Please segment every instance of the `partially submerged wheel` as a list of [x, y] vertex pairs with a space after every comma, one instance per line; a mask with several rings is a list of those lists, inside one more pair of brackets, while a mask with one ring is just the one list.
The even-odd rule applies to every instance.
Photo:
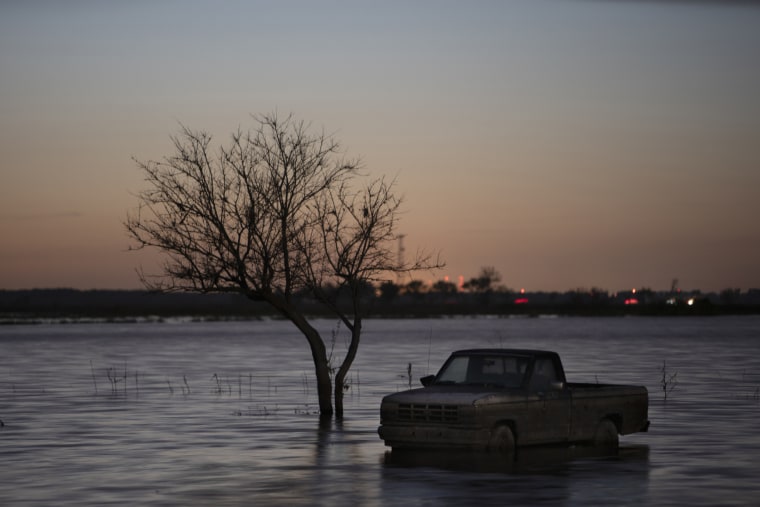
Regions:
[[617, 427], [610, 419], [604, 419], [598, 424], [594, 438], [594, 445], [601, 447], [617, 447], [619, 444], [619, 437]]
[[504, 454], [514, 453], [515, 449], [515, 440], [514, 435], [510, 427], [505, 425], [503, 425], [496, 428], [491, 437], [488, 447], [488, 451]]

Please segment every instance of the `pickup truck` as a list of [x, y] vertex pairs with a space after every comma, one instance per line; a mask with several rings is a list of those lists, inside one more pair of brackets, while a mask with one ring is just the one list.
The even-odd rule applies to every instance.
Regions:
[[559, 354], [549, 351], [514, 349], [472, 349], [453, 352], [438, 373], [420, 379], [424, 387], [387, 395], [381, 400], [381, 424], [377, 432], [387, 446], [397, 449], [471, 448], [507, 453], [513, 452], [516, 447], [546, 444], [588, 443], [593, 445], [618, 447], [619, 436], [649, 430], [647, 387], [590, 383], [567, 383]]

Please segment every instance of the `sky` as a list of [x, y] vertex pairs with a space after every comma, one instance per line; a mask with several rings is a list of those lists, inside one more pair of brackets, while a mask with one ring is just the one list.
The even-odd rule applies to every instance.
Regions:
[[350, 156], [360, 157], [368, 174], [396, 177], [405, 208], [399, 227], [407, 257], [419, 249], [440, 253], [447, 267], [434, 273], [418, 273], [418, 280], [470, 279], [486, 266], [495, 267], [507, 287], [532, 291], [561, 291], [596, 287], [612, 292], [632, 288], [669, 289], [674, 278], [684, 290], [760, 289], [760, 2], [576, 0], [474, 1], [182, 1], [10, 0], [0, 2], [0, 289], [58, 288], [99, 289], [139, 289], [138, 266], [154, 271], [161, 258], [157, 252], [131, 252], [123, 223], [145, 184], [133, 159], [156, 160], [172, 153], [170, 138], [183, 125], [211, 133], [222, 144], [235, 129], [253, 127], [251, 113], [291, 114], [335, 135]]

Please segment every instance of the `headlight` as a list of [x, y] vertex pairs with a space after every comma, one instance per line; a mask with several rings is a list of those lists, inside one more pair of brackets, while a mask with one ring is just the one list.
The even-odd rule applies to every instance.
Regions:
[[381, 422], [384, 421], [392, 420], [396, 419], [397, 415], [397, 404], [391, 403], [382, 403], [381, 405], [380, 414]]

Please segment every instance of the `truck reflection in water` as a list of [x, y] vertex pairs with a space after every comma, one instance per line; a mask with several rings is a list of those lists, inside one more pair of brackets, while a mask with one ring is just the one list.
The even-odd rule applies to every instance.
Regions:
[[595, 464], [601, 469], [606, 464], [635, 464], [644, 474], [648, 470], [649, 454], [649, 446], [643, 445], [623, 446], [616, 448], [588, 446], [583, 445], [573, 446], [544, 446], [520, 448], [513, 453], [505, 454], [471, 451], [419, 450], [395, 450], [386, 452], [384, 456], [384, 464], [389, 467], [399, 467], [404, 468], [425, 467], [459, 472], [520, 474], [527, 473], [558, 473], [579, 467], [584, 464]]

